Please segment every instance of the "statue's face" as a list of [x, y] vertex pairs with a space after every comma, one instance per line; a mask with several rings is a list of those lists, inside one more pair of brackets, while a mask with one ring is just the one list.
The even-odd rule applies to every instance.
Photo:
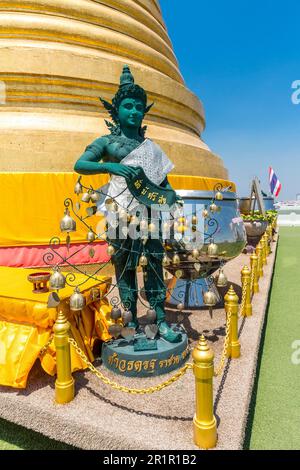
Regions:
[[121, 128], [124, 127], [138, 128], [141, 126], [144, 116], [145, 109], [142, 100], [135, 98], [127, 98], [123, 100], [120, 105], [118, 112], [120, 123]]

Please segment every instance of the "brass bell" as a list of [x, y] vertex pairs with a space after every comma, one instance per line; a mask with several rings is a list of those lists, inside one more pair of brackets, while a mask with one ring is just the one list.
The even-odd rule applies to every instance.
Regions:
[[122, 314], [121, 309], [117, 307], [113, 307], [111, 311], [111, 315], [110, 315], [113, 320], [116, 321], [120, 318], [121, 318]]
[[163, 267], [166, 267], [170, 265], [170, 260], [167, 255], [164, 255], [163, 260], [162, 258], [162, 263]]
[[119, 212], [119, 219], [123, 221], [123, 222], [127, 222], [127, 211], [125, 209], [121, 209]]
[[195, 225], [198, 223], [198, 219], [196, 215], [193, 215], [192, 218], [192, 224]]
[[148, 224], [147, 220], [143, 219], [142, 219], [140, 223], [140, 228], [143, 232], [144, 231], [148, 229]]
[[65, 211], [65, 215], [62, 220], [61, 219], [60, 226], [61, 232], [72, 232], [76, 231], [76, 223], [74, 219], [70, 216], [70, 213], [68, 208], [66, 208]]
[[210, 206], [210, 211], [214, 213], [218, 211], [218, 206], [214, 203], [213, 202]]
[[203, 217], [206, 218], [208, 217], [209, 213], [207, 209], [204, 209], [202, 212]]
[[222, 201], [223, 199], [223, 194], [219, 191], [218, 191], [215, 196], [215, 199], [219, 201]]
[[180, 224], [179, 224], [177, 228], [177, 232], [180, 233], [184, 233], [186, 231], [187, 227], [186, 225]]
[[163, 231], [166, 232], [170, 229], [170, 223], [168, 222], [164, 222], [163, 225]]
[[214, 307], [215, 306], [218, 300], [216, 295], [213, 291], [209, 290], [203, 294], [203, 301], [206, 306], [209, 307], [209, 312], [211, 319], [212, 317], [213, 312], [212, 307]]
[[76, 183], [74, 189], [74, 193], [78, 195], [82, 193], [83, 191], [83, 189], [79, 179]]
[[49, 280], [49, 286], [50, 290], [59, 290], [64, 288], [65, 287], [66, 279], [64, 275], [60, 272], [58, 267], [56, 267], [55, 269], [54, 267], [54, 272], [51, 276]]
[[93, 242], [96, 238], [96, 236], [91, 227], [90, 228], [90, 229], [88, 233], [87, 232], [87, 236], [86, 238], [88, 242]]
[[199, 257], [200, 253], [198, 249], [193, 249], [192, 254], [193, 258], [197, 259]]
[[94, 191], [90, 196], [91, 201], [95, 203], [99, 201], [101, 196], [100, 195], [98, 192]]
[[79, 289], [80, 288], [76, 287], [73, 294], [71, 295], [70, 300], [70, 310], [76, 311], [80, 311], [81, 310], [85, 307], [86, 303], [85, 297], [81, 294]]
[[203, 300], [205, 305], [209, 307], [212, 307], [216, 305], [217, 301], [218, 300], [216, 295], [213, 291], [209, 290], [203, 294]]
[[155, 232], [156, 228], [156, 225], [154, 223], [150, 223], [148, 226], [148, 229], [150, 233], [151, 233]]
[[148, 265], [148, 261], [147, 257], [143, 254], [140, 258], [140, 266], [144, 267]]
[[91, 199], [90, 196], [90, 194], [86, 192], [84, 193], [83, 194], [83, 195], [81, 199], [82, 202], [89, 203]]
[[147, 321], [149, 324], [154, 323], [157, 317], [156, 311], [152, 308], [151, 308], [147, 310], [146, 317]]
[[228, 280], [226, 276], [223, 271], [223, 269], [220, 269], [217, 282], [217, 287], [226, 287], [228, 283]]
[[114, 247], [112, 245], [108, 245], [107, 250], [107, 254], [110, 256], [114, 255], [115, 251]]
[[184, 304], [183, 303], [179, 303], [177, 306], [177, 308], [180, 312], [181, 311], [184, 309]]
[[180, 258], [178, 254], [176, 254], [178, 253], [174, 254], [172, 261], [173, 264], [175, 265], [179, 265], [180, 263]]
[[209, 257], [213, 257], [217, 256], [218, 252], [218, 246], [213, 242], [212, 242], [208, 245], [208, 249], [207, 252]]
[[130, 224], [133, 225], [137, 225], [139, 224], [139, 220], [137, 216], [135, 215], [133, 215], [130, 220]]

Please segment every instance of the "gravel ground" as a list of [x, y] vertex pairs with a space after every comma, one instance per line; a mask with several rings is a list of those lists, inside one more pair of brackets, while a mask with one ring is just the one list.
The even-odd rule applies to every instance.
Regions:
[[[149, 395], [131, 395], [119, 392], [102, 383], [89, 371], [75, 373], [76, 389], [76, 397], [71, 403], [62, 406], [54, 403], [54, 378], [44, 374], [37, 362], [31, 372], [27, 390], [17, 390], [1, 386], [0, 417], [39, 432], [49, 437], [84, 449], [173, 450], [197, 449], [193, 443], [194, 385], [194, 378], [191, 370], [180, 380], [171, 386], [157, 393]], [[275, 257], [276, 244], [273, 244], [273, 252], [269, 257], [264, 276], [260, 283], [260, 293], [255, 295], [253, 306], [253, 316], [239, 321], [241, 350], [241, 358], [227, 361], [222, 378], [214, 381], [215, 410], [218, 426], [218, 449], [242, 449], [249, 405], [256, 369], [257, 358]], [[215, 366], [219, 363], [225, 337], [225, 313], [222, 307], [215, 310], [211, 319], [208, 310], [184, 311], [182, 323], [186, 328], [192, 348], [203, 332], [215, 354]], [[121, 384], [136, 388], [142, 388], [161, 383], [169, 375], [142, 379], [132, 379], [114, 375], [101, 366], [100, 361], [96, 361], [97, 367], [107, 376]], [[242, 254], [226, 265], [224, 271], [236, 291], [240, 295], [240, 272], [243, 265], [249, 263], [249, 255]], [[175, 323], [179, 313], [170, 309], [166, 311], [168, 321]], [[140, 316], [144, 313], [141, 307]]]

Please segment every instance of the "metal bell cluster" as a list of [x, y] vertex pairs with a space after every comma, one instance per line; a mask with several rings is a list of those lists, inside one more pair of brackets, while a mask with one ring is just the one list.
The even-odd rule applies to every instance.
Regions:
[[79, 289], [80, 288], [76, 287], [73, 294], [71, 295], [70, 300], [70, 309], [73, 311], [79, 311], [83, 309], [85, 307], [86, 303], [85, 297], [81, 294]]
[[60, 228], [61, 232], [75, 232], [76, 230], [76, 223], [74, 219], [70, 216], [70, 213], [68, 208], [65, 209], [65, 214], [63, 218], [60, 223]]
[[56, 267], [55, 269], [54, 267], [54, 272], [51, 276], [49, 280], [49, 284], [50, 290], [59, 290], [64, 288], [66, 283], [66, 279], [64, 275], [60, 272], [58, 267]]

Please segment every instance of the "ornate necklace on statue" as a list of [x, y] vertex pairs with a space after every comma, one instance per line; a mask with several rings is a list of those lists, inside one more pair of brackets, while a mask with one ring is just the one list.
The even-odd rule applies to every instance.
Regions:
[[109, 144], [118, 144], [119, 149], [124, 148], [129, 153], [135, 149], [142, 144], [145, 139], [138, 140], [140, 139], [129, 138], [123, 135], [109, 135], [108, 137], [109, 141]]

